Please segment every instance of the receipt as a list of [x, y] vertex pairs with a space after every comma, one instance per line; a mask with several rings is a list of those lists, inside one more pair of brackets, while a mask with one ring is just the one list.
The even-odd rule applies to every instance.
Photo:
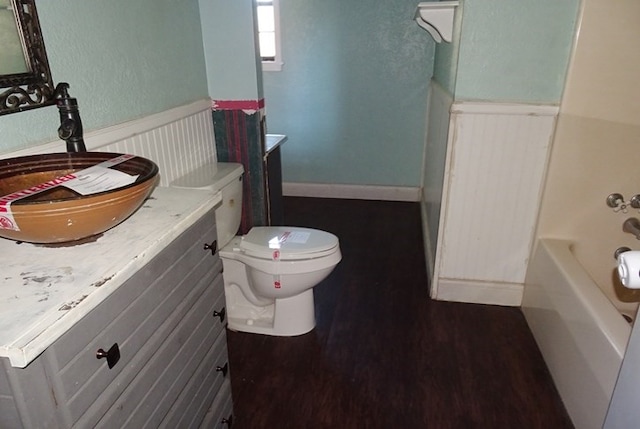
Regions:
[[76, 177], [66, 182], [62, 185], [82, 195], [90, 195], [126, 186], [135, 182], [139, 176], [135, 175], [133, 176], [123, 172], [105, 167], [100, 165], [97, 165], [83, 170], [74, 174]]

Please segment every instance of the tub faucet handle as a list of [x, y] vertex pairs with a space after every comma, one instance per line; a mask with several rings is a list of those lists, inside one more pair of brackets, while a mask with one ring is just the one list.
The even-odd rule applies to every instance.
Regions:
[[[619, 193], [613, 193], [608, 195], [606, 201], [606, 205], [614, 209], [613, 211], [616, 212], [622, 211], [623, 213], [627, 213], [627, 206], [630, 204], [627, 202], [625, 202], [624, 197]], [[640, 198], [638, 202], [640, 208]]]
[[629, 202], [630, 206], [636, 209], [640, 209], [640, 194], [636, 194], [631, 198]]
[[620, 204], [624, 203], [624, 197], [619, 193], [613, 193], [609, 195], [608, 194], [606, 202], [609, 207], [613, 208], [617, 208]]

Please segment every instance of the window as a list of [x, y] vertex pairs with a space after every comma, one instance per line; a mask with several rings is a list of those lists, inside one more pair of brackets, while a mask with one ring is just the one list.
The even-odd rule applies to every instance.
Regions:
[[258, 32], [260, 53], [262, 60], [263, 71], [280, 71], [282, 67], [279, 27], [279, 9], [278, 0], [256, 0], [257, 6], [257, 10]]

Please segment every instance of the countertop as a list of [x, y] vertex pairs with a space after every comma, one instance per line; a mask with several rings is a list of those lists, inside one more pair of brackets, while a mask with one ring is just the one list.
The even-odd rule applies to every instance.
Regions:
[[276, 134], [266, 134], [265, 154], [267, 155], [271, 152], [277, 148], [282, 144], [287, 141], [288, 137], [286, 135]]
[[119, 225], [106, 232], [94, 241], [67, 247], [49, 247], [27, 243], [22, 243], [0, 238], [0, 254], [3, 258], [0, 273], [0, 357], [8, 357], [13, 367], [24, 367], [94, 308], [177, 237], [221, 201], [220, 195], [200, 190], [177, 189], [158, 187], [136, 213]]

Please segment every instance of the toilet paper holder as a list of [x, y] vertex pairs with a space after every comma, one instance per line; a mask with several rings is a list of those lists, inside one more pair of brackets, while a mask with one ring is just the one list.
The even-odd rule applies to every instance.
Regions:
[[623, 250], [618, 254], [617, 261], [617, 272], [620, 282], [625, 288], [632, 289], [640, 289], [640, 251], [633, 251], [625, 250], [621, 248], [617, 250]]

